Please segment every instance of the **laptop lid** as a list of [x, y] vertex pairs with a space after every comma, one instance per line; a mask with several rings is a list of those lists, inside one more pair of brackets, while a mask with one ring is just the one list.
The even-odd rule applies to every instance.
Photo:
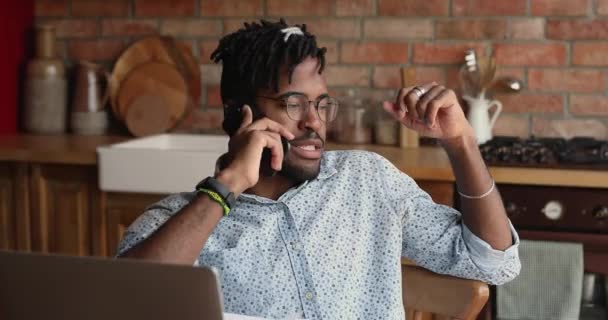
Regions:
[[7, 320], [110, 320], [133, 320], [137, 319], [154, 320], [166, 319], [195, 320], [205, 319], [222, 320], [222, 305], [220, 287], [215, 272], [208, 268], [161, 264], [130, 260], [117, 259], [89, 258], [0, 251], [0, 319]]

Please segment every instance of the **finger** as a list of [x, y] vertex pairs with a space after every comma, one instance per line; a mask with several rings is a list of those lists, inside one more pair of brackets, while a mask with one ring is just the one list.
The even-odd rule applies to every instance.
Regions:
[[396, 120], [401, 121], [400, 111], [399, 107], [395, 104], [391, 102], [387, 101], [384, 101], [383, 104], [383, 109], [388, 113]]
[[419, 91], [414, 89], [419, 88], [424, 91], [423, 95], [429, 91], [433, 86], [438, 85], [434, 82], [426, 84], [412, 87], [412, 88], [407, 94], [405, 100], [407, 107], [408, 113], [408, 117], [412, 117], [413, 121], [419, 121], [422, 115], [417, 112], [416, 106], [417, 102], [422, 98], [422, 96], [418, 97]]
[[426, 110], [429, 103], [435, 100], [438, 95], [445, 89], [443, 86], [434, 86], [429, 89], [429, 91], [422, 96], [416, 103], [416, 109], [419, 116], [419, 120], [423, 121], [428, 125], [426, 118], [425, 120]]
[[430, 127], [434, 127], [437, 121], [437, 115], [441, 108], [449, 107], [453, 104], [455, 100], [455, 96], [453, 95], [453, 91], [446, 89], [442, 90], [433, 101], [429, 103], [429, 106], [426, 111], [425, 118], [427, 122]]
[[252, 111], [249, 105], [244, 105], [242, 108], [241, 112], [242, 116], [242, 121], [240, 126], [236, 133], [239, 133], [243, 131], [243, 130], [253, 122], [253, 116]]
[[266, 131], [262, 131], [262, 133], [265, 138], [265, 148], [269, 148], [271, 152], [271, 165], [272, 169], [279, 172], [282, 168], [283, 159], [284, 159], [283, 149], [280, 136], [278, 133], [270, 132]]
[[263, 118], [256, 121], [248, 127], [248, 130], [254, 130], [269, 131], [277, 133], [289, 140], [295, 139], [295, 136], [284, 126], [275, 121], [272, 120], [266, 117]]
[[407, 106], [405, 100], [405, 96], [414, 88], [412, 87], [408, 87], [400, 89], [398, 95], [394, 104], [394, 107], [395, 105], [398, 116], [398, 120], [400, 120], [406, 116], [407, 110]]

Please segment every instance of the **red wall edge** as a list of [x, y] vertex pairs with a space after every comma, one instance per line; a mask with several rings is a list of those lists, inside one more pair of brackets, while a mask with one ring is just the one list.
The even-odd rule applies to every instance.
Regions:
[[0, 47], [0, 134], [9, 134], [17, 132], [18, 124], [18, 113], [22, 80], [22, 71], [26, 58], [26, 44], [30, 39], [26, 36], [32, 27], [34, 11], [33, 0], [4, 0], [0, 6], [0, 38], [1, 42]]

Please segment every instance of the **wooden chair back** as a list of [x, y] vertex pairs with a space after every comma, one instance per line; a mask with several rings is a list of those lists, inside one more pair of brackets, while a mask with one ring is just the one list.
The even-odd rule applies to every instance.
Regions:
[[434, 273], [406, 261], [402, 265], [402, 284], [403, 300], [407, 320], [444, 320], [451, 319], [472, 320], [476, 318], [488, 300], [489, 294], [488, 285], [480, 281], [464, 279]]

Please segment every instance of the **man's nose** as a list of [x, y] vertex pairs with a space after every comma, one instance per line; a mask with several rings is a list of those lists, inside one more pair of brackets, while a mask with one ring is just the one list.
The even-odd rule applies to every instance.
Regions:
[[300, 122], [300, 129], [304, 129], [308, 128], [313, 129], [316, 133], [319, 128], [320, 128], [321, 124], [321, 120], [318, 113], [314, 102], [310, 101], [312, 102], [307, 102], [309, 103], [308, 107], [306, 111], [303, 115], [302, 119]]

